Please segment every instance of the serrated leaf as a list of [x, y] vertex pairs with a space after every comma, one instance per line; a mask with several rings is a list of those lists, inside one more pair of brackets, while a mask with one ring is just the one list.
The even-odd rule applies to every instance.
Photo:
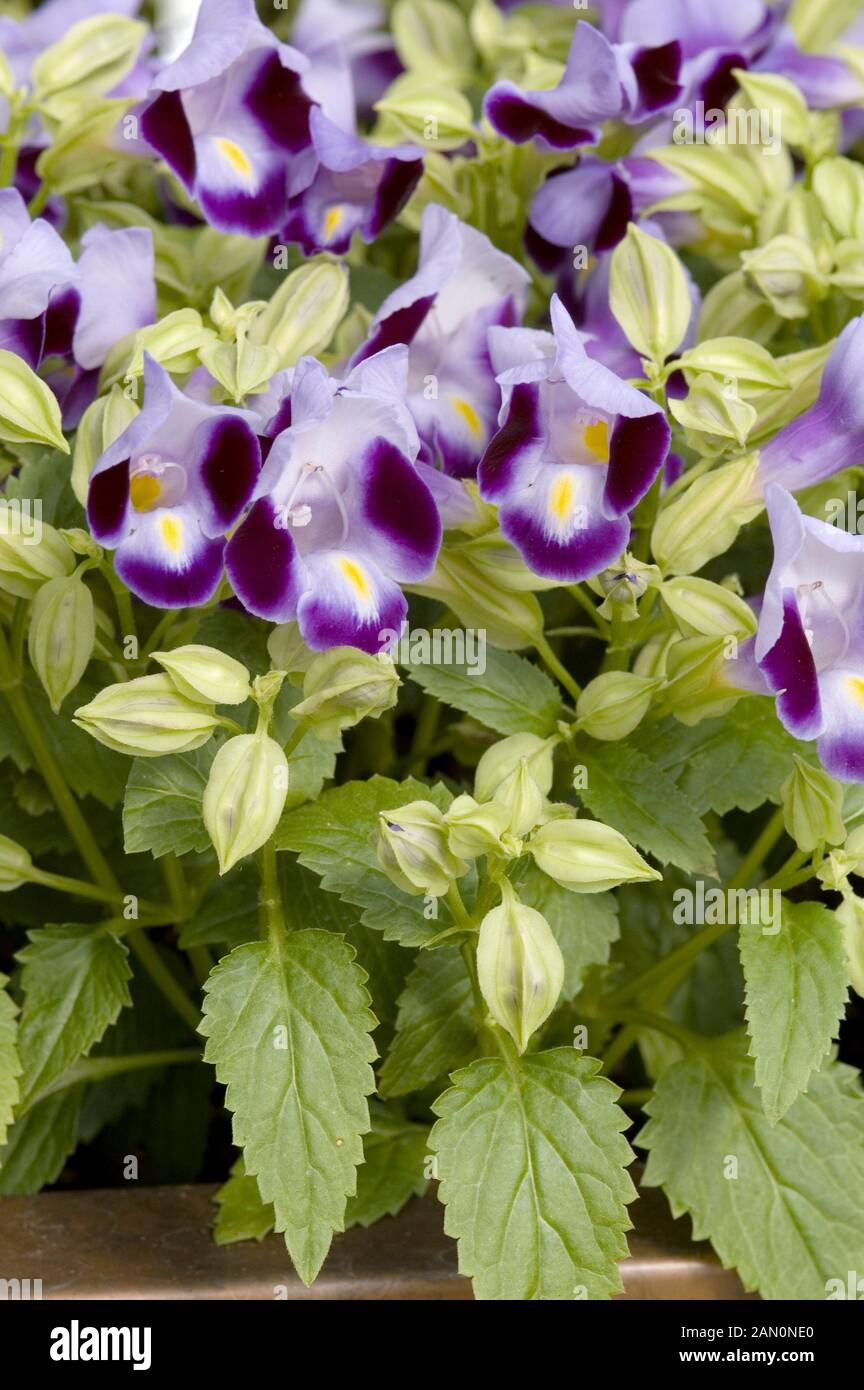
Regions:
[[768, 924], [780, 930], [766, 932], [758, 921], [740, 925], [739, 946], [746, 987], [746, 1011], [751, 1054], [755, 1059], [755, 1078], [766, 1114], [772, 1122], [781, 1119], [800, 1092], [806, 1090], [812, 1073], [820, 1068], [836, 1034], [848, 992], [848, 966], [841, 930], [832, 911], [815, 903], [783, 902], [781, 921]]
[[5, 1144], [8, 1127], [11, 1123], [14, 1111], [19, 1098], [19, 1078], [22, 1070], [17, 1045], [17, 1022], [18, 1008], [6, 989], [8, 977], [0, 973], [0, 1149]]
[[467, 1064], [475, 1054], [477, 1042], [470, 980], [460, 952], [451, 946], [420, 953], [399, 1000], [395, 1039], [380, 1070], [379, 1083], [382, 1096], [400, 1096], [426, 1087], [442, 1076]]
[[726, 717], [704, 721], [689, 728], [672, 719], [640, 727], [628, 742], [643, 751], [674, 780], [700, 816], [710, 810], [722, 815], [735, 808], [752, 811], [768, 800], [780, 803], [780, 786], [793, 767], [792, 757], [802, 746], [779, 724], [773, 702], [763, 697], [743, 698]]
[[194, 851], [200, 853], [210, 848], [210, 839], [202, 820], [202, 797], [219, 743], [211, 741], [192, 751], [160, 758], [134, 758], [126, 786], [123, 809], [124, 846], [127, 854], [148, 851], [157, 859], [171, 852], [181, 855]]
[[274, 1205], [277, 1229], [282, 1232], [300, 1278], [311, 1284], [328, 1251], [333, 1232], [344, 1229], [345, 1198], [355, 1191], [355, 1168], [362, 1160], [361, 1136], [369, 1127], [367, 1096], [375, 1087], [370, 1063], [378, 1054], [368, 1034], [375, 1025], [361, 971], [355, 964], [352, 949], [336, 935], [312, 929], [240, 946], [218, 964], [207, 981], [201, 1032], [207, 1039], [205, 1059], [215, 1064], [217, 1079], [226, 1086], [226, 1104], [234, 1114], [234, 1142], [243, 1149], [246, 1170], [257, 1178], [261, 1199]]
[[628, 1254], [624, 1233], [631, 1225], [625, 1207], [636, 1195], [626, 1168], [634, 1156], [621, 1132], [629, 1122], [615, 1102], [620, 1090], [598, 1074], [600, 1063], [567, 1047], [511, 1059], [480, 1059], [454, 1077], [454, 1085], [432, 1107], [440, 1117], [430, 1136], [430, 1146], [438, 1155], [439, 1195], [447, 1209], [444, 1229], [459, 1242], [459, 1271], [473, 1278], [477, 1299], [536, 1300], [605, 1299], [622, 1289], [617, 1261]]
[[31, 1195], [58, 1178], [68, 1157], [76, 1147], [78, 1118], [85, 1088], [81, 1084], [64, 1088], [44, 1097], [18, 1118], [10, 1130], [5, 1147], [0, 1152], [0, 1196]]
[[653, 854], [661, 864], [674, 864], [686, 870], [711, 874], [715, 871], [714, 856], [697, 811], [671, 778], [648, 755], [622, 742], [580, 749], [579, 760], [586, 769], [586, 786], [577, 788], [579, 796], [597, 818], [615, 828], [645, 852]]
[[619, 938], [618, 905], [614, 893], [573, 894], [559, 885], [530, 860], [524, 860], [513, 880], [522, 902], [540, 912], [546, 918], [562, 952], [566, 969], [561, 999], [567, 1001], [573, 999], [581, 990], [585, 974], [589, 967], [608, 963], [612, 944]]
[[[826, 1281], [862, 1267], [864, 1259], [864, 1210], [860, 1198], [864, 1158], [864, 1097], [854, 1070], [833, 1062], [812, 1078], [809, 1088], [775, 1126], [764, 1115], [754, 1083], [754, 1066], [742, 1031], [716, 1040], [700, 1039], [698, 1051], [670, 1067], [661, 1077], [647, 1109], [651, 1119], [635, 1142], [650, 1151], [643, 1182], [649, 1186], [663, 1186], [675, 1216], [691, 1214], [695, 1239], [710, 1239], [724, 1266], [736, 1268], [745, 1286], [770, 1300], [817, 1301], [826, 1298]], [[737, 1176], [732, 1175], [730, 1160], [736, 1160]]]
[[85, 1056], [130, 1002], [128, 983], [131, 974], [126, 946], [102, 925], [50, 925], [29, 933], [27, 946], [18, 952], [24, 1001], [19, 1024], [19, 1050], [24, 1070], [21, 1085], [21, 1104], [26, 1107], [81, 1057]]
[[538, 667], [517, 654], [487, 647], [485, 660], [486, 670], [481, 674], [472, 674], [465, 664], [431, 665], [419, 664], [406, 667], [406, 674], [424, 689], [444, 702], [466, 712], [487, 726], [505, 735], [528, 732], [544, 737], [554, 733], [557, 719], [561, 716], [561, 698], [553, 682]]
[[378, 868], [375, 849], [379, 812], [420, 799], [430, 800], [442, 810], [450, 803], [450, 794], [441, 786], [430, 787], [411, 778], [399, 783], [376, 775], [363, 782], [353, 782], [327, 791], [314, 802], [303, 806], [284, 816], [275, 833], [277, 849], [297, 852], [300, 863], [320, 876], [324, 889], [363, 909], [362, 920], [369, 927], [383, 932], [385, 939], [397, 941], [404, 946], [420, 946], [440, 932], [439, 923], [424, 916], [424, 898], [409, 896], [393, 884]]
[[213, 1239], [218, 1246], [252, 1239], [260, 1241], [274, 1229], [275, 1215], [272, 1205], [266, 1204], [261, 1199], [256, 1179], [245, 1172], [242, 1154], [233, 1165], [228, 1179], [216, 1193], [213, 1200], [219, 1208], [213, 1225]]
[[376, 1101], [370, 1104], [372, 1128], [364, 1138], [364, 1162], [358, 1170], [357, 1194], [349, 1199], [346, 1211], [346, 1229], [356, 1225], [368, 1227], [384, 1217], [397, 1215], [413, 1196], [422, 1196], [429, 1184], [424, 1172], [428, 1148], [428, 1130], [425, 1126], [407, 1121]]

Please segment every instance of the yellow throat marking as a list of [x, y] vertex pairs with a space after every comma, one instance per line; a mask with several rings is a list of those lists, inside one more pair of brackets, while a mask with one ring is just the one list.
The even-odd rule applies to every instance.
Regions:
[[864, 705], [864, 679], [857, 677], [850, 677], [847, 683], [853, 698], [860, 704]]
[[150, 474], [142, 472], [130, 478], [130, 498], [132, 506], [136, 511], [145, 512], [152, 510], [157, 504], [162, 493], [162, 488], [159, 480]]
[[470, 433], [476, 438], [482, 436], [483, 428], [480, 418], [476, 411], [467, 400], [462, 397], [454, 395], [450, 397], [453, 408], [466, 424]]
[[167, 549], [176, 554], [181, 550], [183, 537], [182, 523], [176, 518], [167, 514], [161, 521], [160, 528], [163, 542]]
[[588, 424], [583, 430], [583, 443], [590, 453], [600, 462], [607, 462], [609, 457], [609, 445], [608, 426], [606, 420], [598, 420]]
[[328, 209], [325, 215], [323, 233], [325, 242], [331, 240], [341, 225], [344, 219], [344, 208], [339, 204]]
[[221, 137], [216, 139], [216, 145], [220, 153], [231, 165], [235, 171], [244, 177], [249, 177], [252, 172], [252, 166], [247, 156], [240, 146], [228, 138]]
[[572, 474], [566, 473], [556, 480], [551, 489], [549, 497], [549, 510], [553, 517], [560, 523], [566, 522], [569, 518], [573, 509], [575, 491]]
[[342, 573], [353, 587], [360, 598], [365, 599], [369, 596], [369, 586], [366, 578], [361, 568], [351, 560], [343, 558], [339, 562]]

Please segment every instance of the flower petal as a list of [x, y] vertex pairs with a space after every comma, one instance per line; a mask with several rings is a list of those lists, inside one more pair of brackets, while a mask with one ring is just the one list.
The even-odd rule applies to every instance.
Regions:
[[820, 680], [820, 693], [825, 717], [824, 722], [825, 731], [818, 739], [818, 753], [825, 770], [834, 777], [844, 781], [864, 781], [864, 670], [836, 669], [824, 674]]
[[208, 601], [216, 590], [222, 573], [223, 541], [207, 539], [201, 531], [194, 508], [189, 505], [173, 508], [162, 508], [136, 515], [135, 529], [119, 544], [115, 558], [116, 573], [132, 592], [149, 604], [161, 608], [191, 607]]
[[202, 423], [196, 432], [194, 444], [198, 465], [195, 493], [196, 506], [204, 533], [211, 537], [222, 536], [237, 521], [253, 492], [261, 466], [261, 453], [259, 441], [251, 426], [238, 415], [227, 413]]
[[442, 523], [432, 495], [408, 458], [386, 439], [376, 438], [366, 447], [357, 467], [361, 504], [361, 522], [364, 550], [374, 553], [376, 562], [385, 573], [401, 580], [417, 580], [427, 577], [434, 567], [442, 536]]
[[595, 575], [619, 558], [626, 546], [630, 533], [629, 518], [608, 520], [603, 511], [603, 470], [590, 465], [545, 464], [538, 470], [531, 484], [508, 496], [500, 507], [499, 518], [502, 532], [520, 552], [530, 568], [540, 576], [565, 582], [576, 582]]
[[617, 517], [629, 512], [648, 491], [665, 463], [671, 439], [671, 431], [663, 412], [658, 412], [637, 418], [618, 416], [612, 431], [609, 449], [609, 464], [604, 495], [604, 507], [607, 515]]
[[313, 650], [325, 650], [336, 645], [353, 645], [372, 654], [382, 650], [385, 632], [399, 631], [407, 610], [407, 603], [399, 587], [362, 554], [351, 551], [329, 551], [306, 558], [307, 586], [297, 605], [297, 618], [303, 638]]
[[783, 623], [779, 638], [759, 663], [772, 690], [778, 693], [777, 712], [784, 726], [799, 739], [809, 739], [817, 736], [825, 726], [820, 697], [820, 685], [813, 656], [801, 618], [794, 590], [786, 590], [783, 595]]
[[269, 498], [263, 497], [254, 503], [247, 517], [228, 542], [225, 552], [225, 567], [234, 592], [249, 612], [276, 622], [286, 622], [295, 615], [297, 601], [301, 591], [301, 563], [290, 529], [284, 526], [278, 509]]

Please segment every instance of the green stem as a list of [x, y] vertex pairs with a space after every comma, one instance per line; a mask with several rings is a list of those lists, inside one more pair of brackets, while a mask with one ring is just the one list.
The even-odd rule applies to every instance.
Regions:
[[582, 689], [553, 651], [545, 636], [541, 635], [535, 642], [536, 649], [541, 658], [551, 672], [568, 692], [574, 700], [578, 700]]
[[32, 220], [37, 217], [44, 209], [50, 195], [50, 190], [46, 182], [42, 182], [39, 187], [36, 193], [28, 204], [28, 212]]
[[262, 848], [259, 855], [260, 877], [259, 908], [262, 934], [270, 938], [276, 933], [283, 933], [287, 930], [282, 903], [275, 844], [271, 839]]
[[81, 1059], [43, 1090], [38, 1092], [29, 1103], [28, 1108], [45, 1097], [79, 1083], [101, 1081], [121, 1074], [163, 1066], [180, 1065], [201, 1062], [201, 1053], [196, 1049], [187, 1048], [155, 1051], [124, 1055], [91, 1057]]
[[465, 930], [473, 930], [474, 925], [463, 901], [456, 882], [451, 882], [448, 887], [446, 897], [455, 921], [459, 927]]
[[567, 585], [568, 593], [572, 596], [588, 615], [599, 633], [608, 641], [610, 633], [610, 625], [599, 612], [597, 607], [592, 601], [581, 585]]
[[309, 722], [305, 719], [300, 721], [292, 732], [283, 746], [283, 750], [286, 756], [289, 757], [309, 731]]
[[[126, 899], [122, 892], [112, 890], [71, 877], [34, 869], [32, 881], [41, 886], [114, 906], [125, 904]], [[138, 906], [151, 917], [160, 918], [163, 923], [173, 920], [172, 910], [168, 906], [144, 899], [138, 899]]]
[[423, 695], [409, 754], [409, 774], [416, 777], [422, 776], [438, 729], [441, 713], [441, 704], [430, 695]]
[[157, 948], [141, 930], [129, 932], [126, 938], [131, 950], [156, 986], [179, 1015], [196, 1033], [200, 1022], [200, 1013], [180, 983], [165, 963]]

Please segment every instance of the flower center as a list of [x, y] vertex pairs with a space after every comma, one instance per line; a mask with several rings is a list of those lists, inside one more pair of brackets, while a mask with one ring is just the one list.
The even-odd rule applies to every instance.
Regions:
[[148, 512], [158, 507], [174, 506], [183, 500], [187, 487], [187, 476], [183, 466], [154, 453], [145, 453], [140, 456], [133, 466], [130, 476], [130, 498], [133, 508], [140, 512]]

